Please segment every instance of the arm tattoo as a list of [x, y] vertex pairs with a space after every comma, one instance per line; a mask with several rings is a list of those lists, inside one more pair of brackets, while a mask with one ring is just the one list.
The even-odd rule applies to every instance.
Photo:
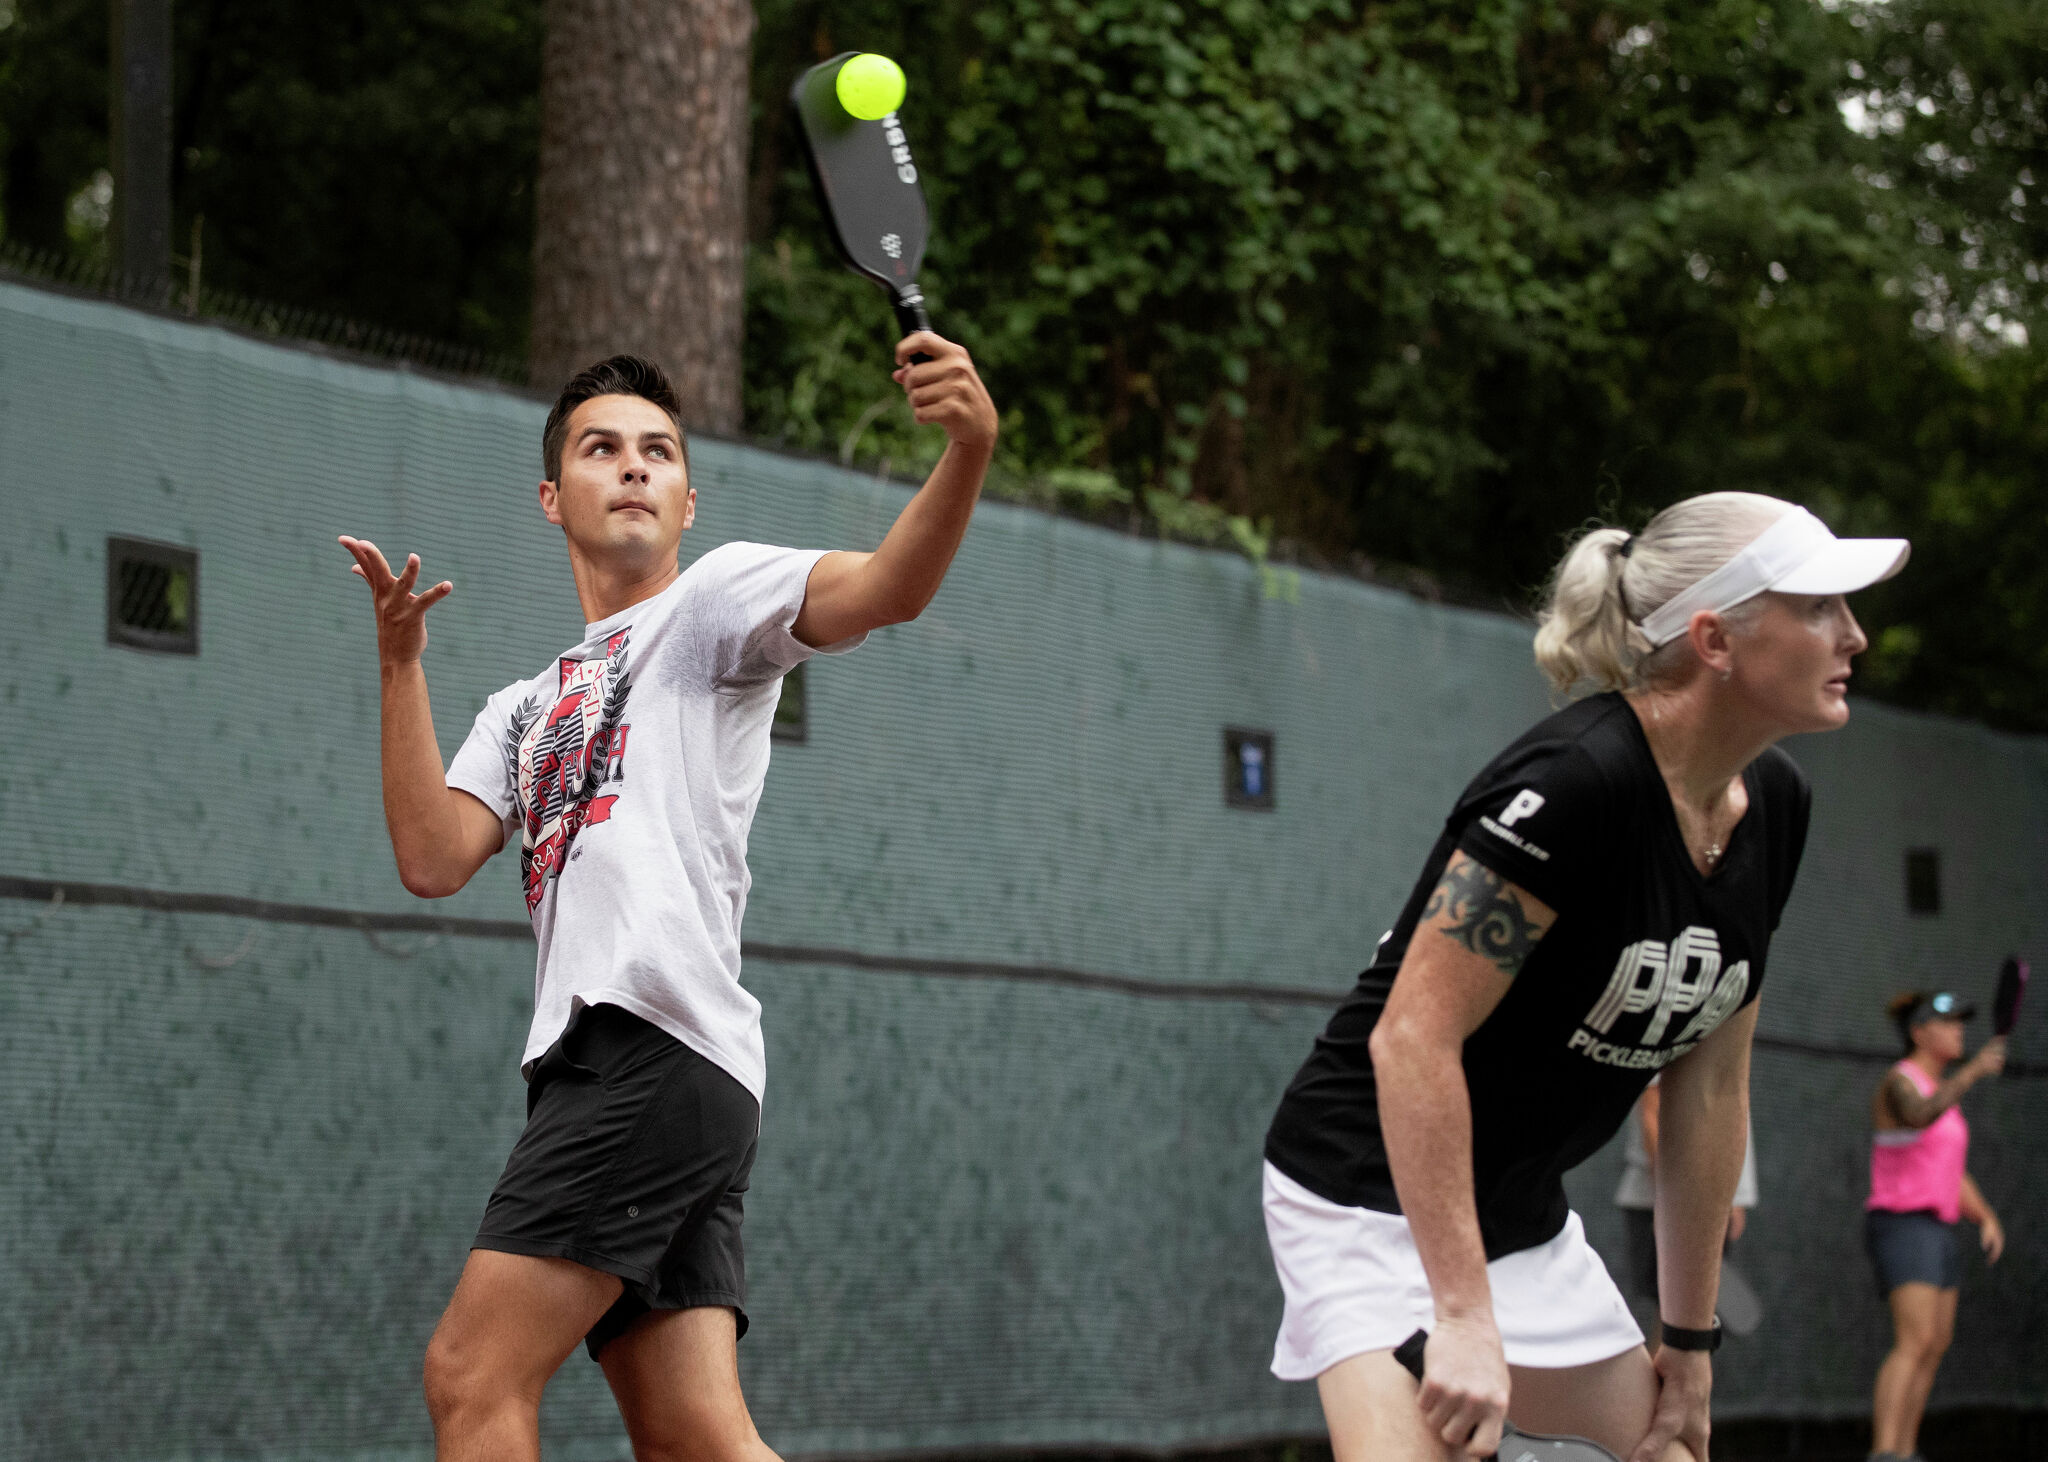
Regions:
[[1512, 887], [1491, 870], [1465, 854], [1454, 854], [1426, 904], [1422, 919], [1426, 923], [1441, 917], [1440, 933], [1486, 959], [1512, 979], [1549, 927], [1530, 919]]
[[1894, 1114], [1909, 1128], [1925, 1128], [1955, 1103], [1953, 1097], [1944, 1097], [1945, 1082], [1934, 1092], [1923, 1096], [1903, 1073], [1893, 1071], [1888, 1075], [1886, 1089]]

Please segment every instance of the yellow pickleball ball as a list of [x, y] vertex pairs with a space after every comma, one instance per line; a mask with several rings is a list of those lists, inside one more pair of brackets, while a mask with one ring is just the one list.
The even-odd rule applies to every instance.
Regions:
[[897, 109], [905, 96], [906, 83], [903, 71], [891, 58], [875, 53], [860, 53], [847, 60], [838, 72], [835, 85], [838, 99], [849, 114], [863, 120], [879, 120]]

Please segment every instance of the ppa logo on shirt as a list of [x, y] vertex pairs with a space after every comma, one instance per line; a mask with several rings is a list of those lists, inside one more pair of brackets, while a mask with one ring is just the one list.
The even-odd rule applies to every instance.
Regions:
[[[1747, 959], [1724, 968], [1718, 937], [1713, 929], [1690, 925], [1669, 942], [1645, 938], [1623, 949], [1607, 985], [1567, 1045], [1599, 1063], [1638, 1070], [1661, 1068], [1693, 1048], [1741, 1005], [1751, 978]], [[1666, 1045], [1676, 1021], [1691, 1016]]]
[[541, 904], [548, 882], [558, 875], [580, 830], [607, 821], [619, 794], [596, 796], [598, 787], [623, 780], [625, 751], [630, 727], [623, 719], [631, 681], [628, 665], [628, 631], [619, 631], [608, 639], [603, 657], [559, 661], [557, 691], [551, 702], [537, 695], [522, 705], [512, 718], [507, 747], [522, 821], [522, 879], [529, 914]]

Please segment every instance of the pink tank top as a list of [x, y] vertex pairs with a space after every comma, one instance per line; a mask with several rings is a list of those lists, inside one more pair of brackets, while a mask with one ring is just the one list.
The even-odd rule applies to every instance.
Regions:
[[[1871, 1163], [1871, 1190], [1866, 1209], [1899, 1212], [1933, 1210], [1942, 1221], [1954, 1224], [1960, 1216], [1960, 1191], [1969, 1137], [1968, 1127], [1959, 1106], [1952, 1106], [1925, 1128], [1875, 1132]], [[1911, 1060], [1901, 1060], [1892, 1070], [1903, 1072], [1923, 1096], [1931, 1093], [1938, 1083]]]

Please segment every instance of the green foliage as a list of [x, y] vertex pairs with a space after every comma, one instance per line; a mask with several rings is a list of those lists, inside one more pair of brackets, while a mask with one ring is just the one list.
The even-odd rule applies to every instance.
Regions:
[[[183, 268], [197, 230], [206, 284], [509, 354], [524, 355], [530, 285], [533, 179], [537, 155], [541, 0], [360, 0], [279, 10], [221, 0], [190, 0], [175, 7], [173, 151], [174, 245]], [[65, 227], [71, 203], [107, 163], [107, 7], [103, 0], [13, 0], [14, 23], [0, 30], [0, 203], [9, 239], [41, 247], [92, 251], [91, 231]]]
[[0, 221], [8, 237], [48, 248], [67, 248], [73, 241], [66, 219], [71, 202], [107, 164], [108, 105], [106, 88], [108, 6], [91, 0], [16, 0], [7, 7], [8, 24], [0, 27]]
[[[756, 237], [783, 262], [774, 288], [858, 329], [819, 335], [757, 310], [749, 335], [749, 412], [762, 431], [783, 432], [778, 383], [800, 377], [816, 338], [884, 367], [888, 319], [880, 297], [834, 278], [831, 261], [784, 245], [822, 237], [780, 110], [796, 69], [842, 48], [887, 49], [911, 72], [904, 112], [936, 216], [927, 282], [939, 324], [971, 345], [1010, 421], [1005, 443], [1014, 475], [1043, 484], [1082, 470], [1174, 536], [1421, 567], [1482, 600], [1525, 604], [1575, 525], [1596, 513], [1635, 523], [1678, 496], [1730, 486], [1806, 501], [1846, 530], [1907, 532], [1918, 544], [1913, 572], [1866, 603], [1877, 633], [1868, 678], [1898, 698], [2048, 729], [2040, 637], [1996, 632], [2048, 614], [2048, 526], [2027, 387], [2039, 374], [2042, 154], [2048, 75], [2040, 9], [2010, 0], [1894, 0], [1884, 7], [1791, 0], [1491, 0], [1455, 9], [1419, 0], [1029, 0], [940, 16], [901, 4], [768, 0], [756, 60]], [[805, 427], [826, 444], [842, 419]]]
[[[909, 73], [904, 111], [936, 218], [925, 282], [938, 325], [973, 348], [1005, 417], [997, 491], [1248, 553], [1287, 591], [1273, 558], [1375, 565], [1496, 604], [1525, 605], [1572, 528], [1596, 513], [1632, 523], [1689, 492], [1743, 486], [1808, 502], [1841, 528], [1913, 537], [1910, 572], [1858, 602], [1874, 632], [1865, 681], [1906, 702], [2048, 730], [2048, 425], [2041, 416], [2048, 281], [2048, 9], [2031, 0], [1517, 0], [1016, 0], [994, 6], [913, 6], [905, 0], [757, 0], [745, 409], [763, 440], [909, 476], [924, 470], [942, 441], [911, 421], [890, 378], [893, 325], [881, 295], [832, 261], [786, 117], [786, 90], [801, 68], [843, 49], [882, 50]], [[179, 241], [203, 213], [206, 279], [221, 286], [499, 350], [522, 349], [529, 282], [541, 0], [341, 0], [276, 19], [228, 0], [192, 0], [177, 7]], [[105, 143], [105, 8], [97, 0], [0, 0], [0, 226], [16, 241], [90, 252]]]

